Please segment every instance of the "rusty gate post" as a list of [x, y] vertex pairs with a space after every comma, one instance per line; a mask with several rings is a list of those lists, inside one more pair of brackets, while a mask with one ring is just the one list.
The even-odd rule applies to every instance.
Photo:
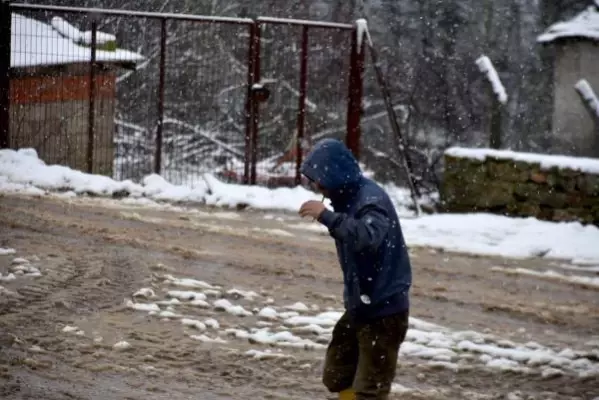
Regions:
[[96, 13], [90, 14], [91, 21], [91, 54], [89, 76], [89, 93], [88, 126], [88, 138], [86, 155], [87, 173], [93, 173], [94, 148], [95, 132], [95, 105], [96, 89], [95, 85], [96, 77], [96, 59], [98, 19]]
[[10, 1], [6, 0], [0, 0], [0, 149], [10, 147], [10, 90], [11, 36], [12, 16], [11, 12]]
[[308, 56], [308, 34], [309, 30], [307, 25], [304, 25], [302, 29], [301, 49], [300, 58], [299, 106], [298, 110], [297, 125], [296, 150], [296, 166], [295, 185], [301, 185], [301, 175], [300, 171], [303, 155], [303, 147], [305, 124], [305, 107], [307, 92]]
[[252, 152], [253, 112], [254, 99], [253, 98], [254, 70], [254, 47], [256, 31], [256, 24], [251, 24], [249, 27], [249, 32], [247, 76], [247, 85], [245, 111], [245, 143], [243, 184], [247, 185], [250, 181], [250, 160]]
[[[259, 110], [259, 103], [255, 96], [251, 95], [251, 131], [250, 178], [250, 184], [255, 185], [257, 180], [256, 173], [256, 169], [258, 149]], [[254, 24], [254, 33], [253, 56], [252, 67], [253, 73], [252, 82], [252, 86], [260, 82], [260, 61], [261, 39], [261, 24], [257, 20]]]
[[154, 173], [159, 175], [161, 171], [162, 159], [163, 137], [164, 111], [165, 87], [166, 53], [167, 31], [167, 19], [163, 17], [160, 21], [161, 25], [160, 51], [159, 68], [158, 97], [157, 111], [158, 113], [156, 124], [156, 128], [154, 164]]
[[351, 48], [348, 96], [347, 123], [346, 144], [358, 161], [360, 156], [360, 143], [361, 129], [360, 125], [362, 109], [363, 78], [364, 66], [364, 44], [362, 38], [358, 38], [358, 32], [357, 26], [353, 33]]

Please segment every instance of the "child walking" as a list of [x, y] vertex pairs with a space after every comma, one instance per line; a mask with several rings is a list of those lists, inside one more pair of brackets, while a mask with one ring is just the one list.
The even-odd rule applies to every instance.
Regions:
[[328, 228], [330, 235], [335, 241], [338, 257], [343, 275], [345, 312], [334, 327], [331, 340], [326, 353], [323, 375], [323, 382], [330, 392], [339, 393], [339, 399], [387, 399], [395, 373], [399, 348], [405, 338], [408, 327], [409, 307], [409, 291], [412, 281], [410, 260], [397, 214], [388, 194], [376, 183], [363, 176], [358, 163], [346, 146], [338, 140], [324, 139], [316, 144], [301, 166], [301, 173], [311, 181], [312, 186], [331, 201], [334, 211], [328, 210], [322, 202], [310, 200], [304, 203], [299, 210], [300, 216], [313, 218]]

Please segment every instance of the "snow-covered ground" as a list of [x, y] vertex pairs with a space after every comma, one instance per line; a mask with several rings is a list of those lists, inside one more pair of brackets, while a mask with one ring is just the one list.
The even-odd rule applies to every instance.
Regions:
[[[223, 183], [209, 174], [205, 175], [202, 182], [194, 186], [179, 186], [171, 184], [158, 175], [147, 176], [140, 184], [130, 181], [116, 181], [108, 177], [88, 174], [58, 165], [46, 165], [31, 148], [17, 151], [0, 149], [0, 193], [18, 193], [34, 195], [58, 194], [62, 196], [75, 196], [79, 194], [90, 194], [109, 197], [127, 194], [129, 203], [136, 202], [156, 206], [158, 202], [198, 202], [209, 205], [235, 207], [242, 204], [257, 209], [269, 209], [296, 212], [304, 201], [312, 199], [321, 200], [320, 196], [301, 187], [272, 189]], [[573, 264], [599, 265], [599, 228], [573, 222], [565, 223], [546, 222], [531, 218], [513, 218], [482, 213], [474, 214], [447, 214], [427, 215], [416, 218], [408, 208], [409, 196], [406, 190], [388, 185], [386, 187], [392, 198], [401, 217], [406, 240], [410, 246], [428, 246], [453, 251], [483, 255], [515, 258], [542, 257], [566, 260]], [[295, 224], [295, 228], [325, 231], [323, 227], [316, 223]]]
[[[293, 348], [311, 351], [323, 351], [330, 340], [333, 327], [343, 311], [332, 308], [323, 309], [317, 304], [308, 305], [300, 302], [290, 304], [278, 303], [267, 294], [233, 287], [228, 289], [196, 279], [163, 275], [158, 284], [137, 290], [125, 303], [127, 308], [159, 319], [168, 324], [181, 323], [188, 337], [199, 342], [223, 344], [241, 341], [252, 343], [254, 348], [245, 352], [246, 357], [255, 359], [276, 358], [294, 358]], [[519, 343], [490, 334], [467, 330], [456, 330], [411, 317], [409, 331], [399, 353], [402, 358], [416, 359], [435, 367], [449, 369], [457, 372], [483, 368], [491, 371], [551, 377], [567, 374], [582, 378], [599, 376], [599, 363], [595, 360], [599, 353], [599, 344], [595, 341], [580, 341], [580, 348], [550, 348], [534, 341]], [[62, 332], [87, 337], [88, 333], [75, 326], [64, 326]], [[117, 350], [129, 349], [131, 344], [121, 341], [107, 343]], [[208, 318], [198, 316], [203, 310], [217, 311], [216, 316]], [[227, 322], [228, 328], [221, 328], [218, 311]], [[91, 337], [96, 342], [103, 342], [103, 337]], [[231, 324], [231, 318], [238, 318], [237, 323]]]

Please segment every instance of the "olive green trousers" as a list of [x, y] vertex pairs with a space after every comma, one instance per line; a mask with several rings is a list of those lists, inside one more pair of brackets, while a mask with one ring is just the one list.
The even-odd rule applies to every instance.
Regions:
[[376, 399], [380, 400], [387, 399], [390, 391], [395, 374], [399, 349], [405, 338], [408, 327], [408, 312], [392, 315], [364, 323], [354, 323], [346, 311], [335, 326], [332, 333], [332, 339], [327, 349], [323, 374], [323, 383], [330, 392], [338, 393], [350, 388], [355, 392], [356, 400]]

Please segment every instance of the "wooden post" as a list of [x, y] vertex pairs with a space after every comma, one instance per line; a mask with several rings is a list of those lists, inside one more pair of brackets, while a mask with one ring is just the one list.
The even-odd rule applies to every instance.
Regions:
[[492, 93], [493, 101], [491, 112], [490, 125], [490, 141], [489, 146], [493, 149], [499, 149], [502, 147], [503, 115], [503, 106]]
[[503, 125], [502, 127], [504, 106], [507, 102], [507, 95], [499, 77], [492, 63], [488, 57], [483, 55], [476, 60], [476, 63], [481, 73], [484, 74], [488, 82], [488, 93], [492, 100], [492, 105], [490, 123], [490, 135], [489, 146], [494, 149], [500, 149], [502, 145], [502, 137]]

